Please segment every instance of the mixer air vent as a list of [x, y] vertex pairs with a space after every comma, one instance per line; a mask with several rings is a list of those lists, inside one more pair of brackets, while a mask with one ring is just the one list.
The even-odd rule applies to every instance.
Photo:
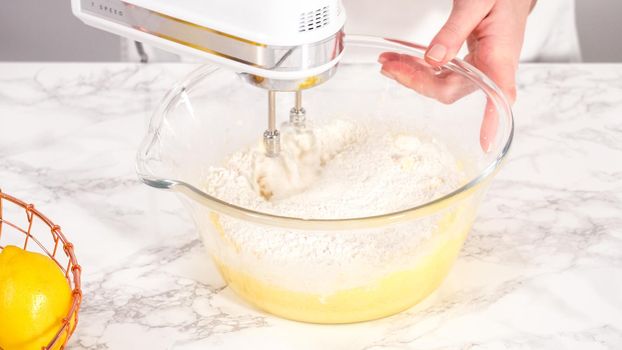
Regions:
[[321, 8], [314, 11], [305, 12], [301, 13], [300, 18], [298, 31], [301, 32], [312, 31], [310, 30], [318, 29], [329, 24], [329, 8], [330, 7], [326, 6]]

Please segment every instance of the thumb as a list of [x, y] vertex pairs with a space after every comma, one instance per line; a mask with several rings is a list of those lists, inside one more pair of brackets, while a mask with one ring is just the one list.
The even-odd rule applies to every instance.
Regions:
[[488, 14], [491, 10], [494, 4], [494, 0], [480, 0], [476, 1], [466, 0], [455, 0], [449, 18], [431, 42], [424, 57], [429, 64], [436, 66], [443, 64], [454, 58], [469, 35]]

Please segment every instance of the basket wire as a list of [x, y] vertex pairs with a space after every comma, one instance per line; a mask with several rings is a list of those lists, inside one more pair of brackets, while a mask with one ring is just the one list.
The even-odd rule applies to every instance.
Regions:
[[[23, 242], [21, 248], [32, 251], [37, 248], [52, 259], [63, 272], [72, 291], [72, 303], [67, 315], [63, 318], [58, 330], [53, 338], [41, 349], [46, 350], [58, 347], [58, 342], [65, 336], [59, 349], [63, 349], [76, 328], [78, 321], [78, 314], [82, 299], [81, 282], [81, 267], [78, 263], [74, 251], [73, 244], [69, 242], [62, 232], [61, 228], [36, 209], [33, 204], [29, 204], [23, 201], [4, 193], [0, 190], [0, 251], [4, 248], [3, 237], [8, 241], [7, 235], [14, 232], [24, 237], [17, 240]], [[11, 203], [24, 212], [27, 222], [22, 225], [27, 227], [21, 227], [17, 218], [5, 218], [5, 202]], [[40, 235], [51, 234], [51, 246], [42, 243], [43, 239]], [[33, 229], [37, 224], [41, 224], [49, 229], [48, 233]], [[59, 254], [63, 254], [68, 263], [61, 263]], [[12, 242], [16, 241], [14, 236]]]

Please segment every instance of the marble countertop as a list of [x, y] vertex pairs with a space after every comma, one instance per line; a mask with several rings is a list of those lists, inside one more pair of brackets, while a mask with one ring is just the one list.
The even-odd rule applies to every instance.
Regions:
[[79, 326], [70, 343], [70, 349], [451, 349], [622, 349], [622, 65], [523, 65], [519, 75], [519, 98], [515, 107], [516, 137], [508, 162], [490, 189], [458, 262], [442, 286], [421, 304], [396, 316], [361, 324], [326, 326], [291, 322], [262, 313], [245, 304], [224, 284], [207, 257], [190, 219], [173, 195], [141, 185], [134, 174], [134, 154], [154, 108], [170, 85], [195, 67], [183, 64], [20, 64], [0, 63], [0, 186], [4, 191], [34, 204], [61, 226], [74, 245], [83, 270], [84, 299]]

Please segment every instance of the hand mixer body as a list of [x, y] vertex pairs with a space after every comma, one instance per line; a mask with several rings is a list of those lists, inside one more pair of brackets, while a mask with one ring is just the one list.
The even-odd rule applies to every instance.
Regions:
[[307, 88], [327, 79], [334, 73], [334, 68], [340, 59], [343, 48], [343, 26], [345, 22], [345, 12], [340, 0], [266, 0], [260, 1], [244, 0], [72, 0], [73, 13], [86, 24], [176, 53], [198, 56], [243, 74], [248, 82], [271, 90], [286, 91], [295, 91]]

